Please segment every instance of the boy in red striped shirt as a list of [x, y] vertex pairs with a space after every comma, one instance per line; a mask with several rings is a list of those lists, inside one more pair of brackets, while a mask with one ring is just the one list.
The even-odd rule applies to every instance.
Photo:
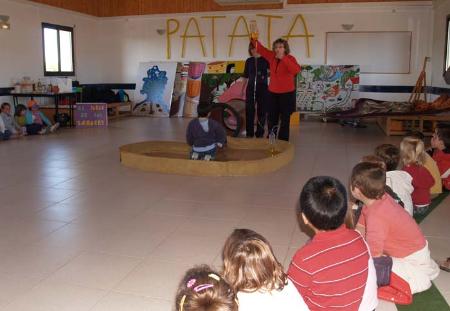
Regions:
[[377, 291], [375, 270], [368, 247], [362, 237], [357, 231], [346, 228], [344, 222], [347, 211], [347, 200], [346, 189], [338, 180], [331, 177], [318, 176], [311, 179], [306, 183], [301, 193], [298, 213], [302, 216], [303, 220], [315, 233], [314, 237], [305, 245], [297, 251], [293, 258], [288, 271], [289, 277], [296, 286], [310, 310], [325, 310], [330, 311], [341, 310], [374, 310], [377, 305]]

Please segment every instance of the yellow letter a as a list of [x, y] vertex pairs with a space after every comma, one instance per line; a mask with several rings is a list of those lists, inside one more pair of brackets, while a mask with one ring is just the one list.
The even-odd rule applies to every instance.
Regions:
[[[184, 58], [185, 56], [186, 39], [189, 38], [199, 38], [200, 44], [202, 49], [203, 57], [206, 57], [206, 54], [204, 45], [203, 41], [204, 35], [201, 34], [199, 26], [197, 21], [195, 17], [191, 17], [188, 21], [185, 28], [184, 35], [180, 36], [183, 40], [182, 41], [182, 52], [181, 57]], [[197, 34], [195, 35], [189, 35], [187, 34], [191, 23], [192, 23], [196, 26]]]

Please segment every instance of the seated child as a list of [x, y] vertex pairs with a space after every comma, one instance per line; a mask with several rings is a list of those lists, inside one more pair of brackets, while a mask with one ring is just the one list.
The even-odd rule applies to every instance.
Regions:
[[204, 103], [200, 103], [197, 108], [198, 114], [198, 118], [193, 119], [188, 125], [186, 136], [187, 143], [192, 146], [191, 159], [196, 160], [214, 160], [217, 152], [217, 147], [222, 148], [226, 142], [226, 132], [222, 125], [215, 121], [216, 120], [209, 119], [210, 111], [209, 105]]
[[177, 291], [175, 309], [177, 311], [202, 311], [206, 310], [211, 311], [238, 311], [238, 305], [236, 300], [236, 296], [229, 284], [207, 265], [202, 265], [188, 270], [182, 280]]
[[438, 126], [432, 139], [431, 143], [433, 150], [433, 158], [436, 162], [439, 169], [440, 174], [442, 178], [442, 182], [446, 190], [450, 190], [450, 136], [450, 127]]
[[24, 105], [18, 104], [15, 110], [15, 120], [16, 122], [21, 128], [23, 135], [28, 135], [27, 131], [26, 120], [25, 116], [27, 109]]
[[376, 147], [375, 151], [375, 155], [382, 159], [386, 166], [386, 183], [398, 196], [401, 200], [406, 211], [411, 215], [413, 215], [413, 206], [412, 199], [411, 195], [414, 189], [412, 185], [412, 178], [410, 174], [402, 170], [398, 170], [400, 159], [400, 152], [399, 148], [391, 144], [383, 144]]
[[11, 114], [11, 108], [10, 104], [5, 102], [1, 105], [1, 109], [0, 116], [2, 119], [7, 130], [10, 131], [13, 136], [17, 136], [22, 134], [22, 132], [21, 128], [17, 123]]
[[53, 132], [59, 127], [59, 123], [52, 124], [50, 120], [39, 110], [39, 106], [37, 102], [32, 98], [29, 100], [28, 105], [29, 110], [25, 111], [25, 115], [26, 127], [28, 135], [45, 134], [50, 133], [48, 132]]
[[433, 185], [434, 185], [435, 181], [433, 177], [427, 169], [423, 165], [426, 158], [423, 141], [414, 137], [405, 137], [400, 144], [400, 151], [401, 161], [403, 165], [403, 170], [412, 176], [412, 184], [414, 189], [411, 195], [414, 207], [414, 213], [421, 214], [425, 214], [431, 201], [430, 190]]
[[436, 263], [431, 259], [427, 241], [414, 219], [389, 196], [384, 192], [386, 175], [384, 171], [378, 164], [364, 162], [356, 165], [353, 169], [350, 184], [352, 195], [357, 199], [363, 202], [364, 206], [357, 227], [364, 235], [373, 257], [388, 256], [392, 257], [393, 262], [392, 271], [408, 283], [413, 294], [427, 290], [431, 286], [431, 282], [439, 273], [439, 269]]
[[[432, 157], [432, 153], [428, 154], [429, 153], [425, 152], [424, 157], [424, 161], [423, 165], [430, 173], [432, 175], [435, 182], [433, 186], [431, 187], [430, 192], [432, 198], [437, 196], [442, 193], [442, 187], [441, 174], [438, 167], [436, 162]], [[423, 142], [425, 137], [423, 133], [419, 131], [412, 131], [406, 136], [410, 137], [414, 137], [419, 139]]]
[[271, 247], [266, 239], [254, 231], [246, 229], [235, 229], [226, 241], [223, 249], [224, 277], [229, 283], [237, 294], [239, 306], [239, 311], [270, 311], [275, 310], [279, 311], [288, 310], [296, 311], [309, 310], [296, 288], [284, 272], [282, 266], [276, 258]]
[[0, 140], [9, 140], [10, 136], [11, 138], [11, 133], [10, 131], [6, 129], [5, 122], [4, 124], [3, 118], [0, 117]]
[[310, 310], [374, 310], [378, 304], [375, 268], [367, 245], [361, 235], [355, 230], [347, 228], [344, 223], [347, 212], [347, 196], [345, 187], [335, 178], [324, 176], [318, 176], [310, 179], [304, 186], [300, 196], [298, 211], [307, 226], [311, 227], [315, 234], [311, 240], [295, 253], [287, 273], [303, 297]]

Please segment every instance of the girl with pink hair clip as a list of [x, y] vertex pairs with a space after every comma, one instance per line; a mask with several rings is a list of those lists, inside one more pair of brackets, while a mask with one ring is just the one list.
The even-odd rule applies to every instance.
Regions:
[[216, 311], [238, 311], [238, 305], [235, 294], [227, 282], [217, 273], [208, 266], [206, 265], [201, 265], [188, 270], [180, 283], [176, 297], [176, 303], [175, 310], [180, 311], [197, 311], [201, 310]]

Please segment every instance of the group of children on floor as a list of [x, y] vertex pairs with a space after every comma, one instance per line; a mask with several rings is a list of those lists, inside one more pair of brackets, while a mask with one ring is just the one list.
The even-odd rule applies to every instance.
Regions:
[[32, 97], [27, 104], [28, 108], [23, 105], [18, 105], [15, 110], [15, 115], [12, 114], [11, 105], [6, 102], [1, 105], [0, 122], [0, 140], [10, 140], [8, 139], [29, 135], [46, 134], [54, 132], [59, 127], [59, 123], [52, 124], [51, 122], [40, 109], [38, 104]]
[[432, 198], [444, 189], [450, 190], [447, 173], [450, 168], [450, 127], [437, 127], [431, 142], [432, 149], [426, 151], [422, 138], [416, 133], [404, 138], [399, 147], [387, 143], [376, 147], [373, 155], [364, 157], [352, 170], [349, 189], [352, 198], [347, 197], [346, 187], [336, 178], [325, 176], [312, 177], [304, 186], [301, 192], [297, 212], [300, 221], [312, 230], [312, 238], [296, 252], [286, 273], [276, 257], [270, 244], [263, 236], [249, 229], [236, 229], [225, 242], [222, 253], [223, 267], [220, 272], [205, 265], [195, 267], [187, 271], [180, 284], [176, 297], [175, 307], [177, 311], [184, 311], [311, 310], [373, 310], [377, 307], [379, 298], [405, 304], [411, 303], [413, 294], [427, 290], [439, 273], [439, 267], [431, 257], [427, 241], [412, 215], [425, 213]]

